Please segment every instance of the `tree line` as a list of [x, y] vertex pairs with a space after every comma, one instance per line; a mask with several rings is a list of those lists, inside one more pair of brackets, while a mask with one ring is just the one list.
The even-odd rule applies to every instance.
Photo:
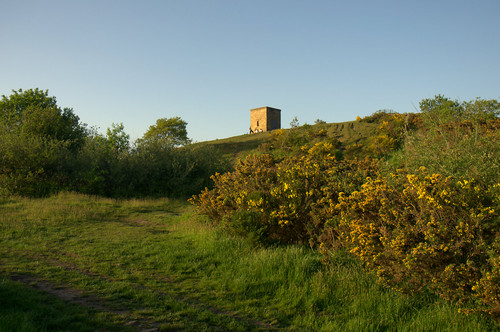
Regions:
[[187, 123], [179, 117], [165, 118], [158, 119], [139, 140], [131, 144], [130, 137], [125, 131], [122, 123], [113, 123], [104, 136], [83, 123], [71, 108], [60, 108], [54, 96], [49, 96], [48, 90], [33, 89], [13, 91], [10, 96], [3, 95], [0, 104], [0, 194], [5, 195], [47, 196], [63, 190], [114, 197], [171, 196], [187, 196], [198, 192], [210, 184], [210, 175], [219, 172], [229, 170], [229, 163], [211, 146], [196, 147], [190, 144], [186, 128]]

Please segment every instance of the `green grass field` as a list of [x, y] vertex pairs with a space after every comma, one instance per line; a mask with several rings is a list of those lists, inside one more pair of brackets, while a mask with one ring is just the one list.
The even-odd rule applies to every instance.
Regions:
[[319, 254], [306, 248], [294, 246], [269, 248], [254, 248], [242, 240], [230, 237], [196, 217], [187, 202], [164, 199], [152, 200], [114, 200], [69, 193], [42, 199], [12, 198], [0, 200], [0, 331], [225, 331], [289, 330], [294, 331], [480, 331], [496, 330], [495, 323], [480, 316], [459, 314], [457, 308], [451, 304], [429, 295], [405, 296], [379, 286], [372, 275], [365, 272], [357, 261], [340, 251], [329, 266], [323, 265]]

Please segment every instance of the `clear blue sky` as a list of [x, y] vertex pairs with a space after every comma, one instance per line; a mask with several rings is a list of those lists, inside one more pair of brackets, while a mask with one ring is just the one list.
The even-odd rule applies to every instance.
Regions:
[[140, 137], [158, 118], [179, 116], [188, 122], [188, 133], [196, 142], [248, 133], [250, 108], [269, 106], [282, 109], [282, 127], [287, 128], [295, 115], [301, 123], [312, 123], [318, 118], [328, 122], [348, 121], [371, 114], [379, 109], [391, 109], [398, 112], [413, 112], [421, 99], [441, 94], [454, 99], [468, 100], [480, 97], [491, 99], [500, 97], [500, 0], [399, 0], [389, 1], [199, 0], [154, 1], [34, 0], [1, 0], [0, 5], [0, 95], [10, 95], [12, 89], [47, 88], [62, 107], [72, 107], [81, 120], [103, 132], [114, 123], [122, 122], [133, 139]]

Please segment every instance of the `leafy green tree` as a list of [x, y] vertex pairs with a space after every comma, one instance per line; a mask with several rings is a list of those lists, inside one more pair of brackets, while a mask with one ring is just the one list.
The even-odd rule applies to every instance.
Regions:
[[36, 107], [44, 109], [47, 108], [52, 108], [57, 106], [56, 99], [57, 98], [48, 96], [48, 90], [44, 91], [37, 89], [31, 89], [24, 91], [20, 88], [18, 91], [12, 90], [13, 94], [8, 97], [2, 94], [2, 99], [0, 102], [0, 121], [14, 125], [16, 124], [21, 125], [24, 111], [29, 108]]
[[437, 95], [433, 98], [423, 99], [419, 104], [421, 112], [426, 113], [441, 111], [447, 110], [445, 111], [452, 113], [460, 113], [460, 102], [452, 100], [442, 95]]
[[5, 194], [13, 193], [34, 196], [46, 195], [68, 187], [75, 177], [73, 161], [83, 145], [87, 133], [85, 125], [81, 124], [78, 117], [68, 108], [62, 109], [57, 106], [55, 97], [49, 97], [48, 92], [36, 89], [14, 91], [10, 97], [2, 96], [0, 103], [0, 187]]
[[48, 97], [48, 90], [31, 89], [24, 91], [21, 89], [14, 91], [12, 95], [7, 98], [4, 94], [0, 103], [0, 121], [4, 124], [8, 131], [18, 135], [34, 136], [49, 140], [66, 141], [73, 150], [81, 146], [86, 135], [86, 130], [85, 125], [80, 123], [79, 117], [75, 115], [72, 109], [68, 108], [61, 109], [57, 105], [55, 97]]
[[123, 123], [117, 124], [113, 123], [111, 128], [108, 128], [106, 133], [108, 146], [112, 149], [121, 152], [125, 152], [130, 149], [130, 145], [129, 141], [130, 137], [129, 135], [125, 133]]
[[494, 99], [488, 100], [477, 98], [475, 100], [460, 102], [456, 100], [452, 100], [442, 95], [437, 95], [433, 98], [425, 99], [420, 102], [420, 110], [424, 116], [423, 119], [429, 125], [443, 124], [453, 121], [473, 120], [472, 121], [491, 119], [500, 115], [500, 102]]
[[187, 123], [179, 117], [175, 117], [171, 118], [161, 118], [157, 120], [155, 125], [150, 126], [148, 130], [141, 139], [137, 142], [139, 146], [144, 146], [157, 145], [163, 147], [176, 147], [185, 145], [191, 142], [187, 135], [187, 128], [186, 130]]
[[500, 116], [500, 101], [493, 99], [489, 100], [485, 100], [480, 98], [476, 98], [475, 100], [471, 101], [466, 101], [461, 104], [469, 118], [476, 119], [481, 118], [485, 119], [486, 118], [491, 118]]

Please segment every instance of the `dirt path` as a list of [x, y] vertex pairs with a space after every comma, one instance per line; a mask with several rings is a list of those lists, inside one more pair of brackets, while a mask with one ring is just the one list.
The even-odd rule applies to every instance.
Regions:
[[[144, 284], [130, 280], [118, 279], [108, 273], [94, 270], [91, 265], [87, 264], [84, 258], [56, 247], [48, 249], [43, 252], [33, 249], [9, 248], [9, 255], [13, 255], [26, 262], [41, 262], [46, 266], [56, 267], [69, 272], [78, 280], [78, 275], [88, 281], [100, 283], [120, 283], [131, 290], [142, 291], [138, 293], [159, 297], [158, 303], [171, 303], [178, 304], [187, 312], [166, 311], [162, 318], [161, 312], [156, 312], [155, 303], [149, 304], [138, 304], [134, 301], [129, 302], [113, 295], [116, 300], [105, 299], [95, 291], [84, 286], [83, 290], [78, 289], [65, 281], [59, 282], [45, 279], [42, 275], [32, 275], [31, 270], [1, 271], [12, 280], [51, 295], [63, 301], [112, 315], [125, 325], [139, 331], [159, 331], [160, 327], [173, 326], [169, 331], [175, 331], [175, 325], [179, 329], [184, 330], [179, 322], [187, 323], [187, 326], [192, 326], [193, 322], [199, 320], [204, 327], [216, 331], [222, 331], [233, 325], [250, 330], [269, 331], [280, 329], [279, 323], [270, 323], [249, 317], [244, 314], [213, 305], [197, 298], [188, 291], [189, 286], [184, 285], [182, 281], [167, 275], [158, 275], [152, 274], [148, 276], [152, 282]], [[164, 224], [137, 219], [123, 221], [125, 225], [137, 227], [151, 227]], [[128, 271], [126, 266], [120, 267], [126, 275], [133, 275], [133, 271]], [[155, 315], [147, 316], [147, 312], [155, 311]], [[171, 321], [159, 321], [163, 319], [170, 319], [164, 317], [170, 317]], [[215, 326], [219, 320], [221, 326]], [[170, 231], [162, 229], [165, 233]], [[210, 319], [203, 318], [208, 315]]]
[[159, 331], [160, 324], [156, 322], [150, 321], [143, 319], [132, 319], [133, 315], [133, 311], [122, 309], [117, 309], [109, 303], [104, 300], [76, 289], [57, 284], [54, 284], [42, 279], [31, 276], [23, 275], [10, 276], [10, 280], [21, 283], [28, 287], [45, 292], [63, 301], [89, 308], [97, 311], [106, 312], [110, 314], [122, 317], [127, 321], [124, 325], [129, 326], [143, 332], [148, 332]]
[[[122, 309], [116, 309], [116, 303], [110, 303], [91, 294], [70, 287], [66, 285], [55, 284], [43, 279], [27, 275], [15, 275], [10, 277], [11, 280], [20, 282], [29, 287], [43, 291], [56, 297], [64, 301], [122, 317], [122, 318], [128, 322], [124, 325], [134, 327], [139, 331], [158, 331], [161, 323], [144, 319], [130, 318], [138, 316], [132, 310]], [[279, 329], [278, 326], [250, 318], [242, 316], [234, 312], [217, 308], [192, 298], [186, 298], [179, 295], [174, 295], [166, 293], [160, 290], [148, 287], [135, 283], [130, 283], [130, 286], [139, 290], [144, 290], [152, 292], [162, 297], [169, 297], [178, 302], [196, 309], [210, 312], [214, 314], [228, 317], [252, 327], [256, 330], [261, 330], [270, 331]], [[95, 279], [99, 279], [107, 282], [111, 282], [115, 281], [112, 277], [94, 273], [84, 268], [79, 267], [66, 261], [64, 262], [49, 256], [37, 253], [33, 253], [23, 252], [23, 254], [38, 260], [43, 260], [51, 265], [82, 274]], [[161, 276], [154, 276], [152, 277], [166, 283], [178, 284], [172, 278]], [[57, 256], [62, 257], [69, 255], [63, 252], [57, 252]], [[216, 330], [220, 330], [220, 327], [212, 326]]]

